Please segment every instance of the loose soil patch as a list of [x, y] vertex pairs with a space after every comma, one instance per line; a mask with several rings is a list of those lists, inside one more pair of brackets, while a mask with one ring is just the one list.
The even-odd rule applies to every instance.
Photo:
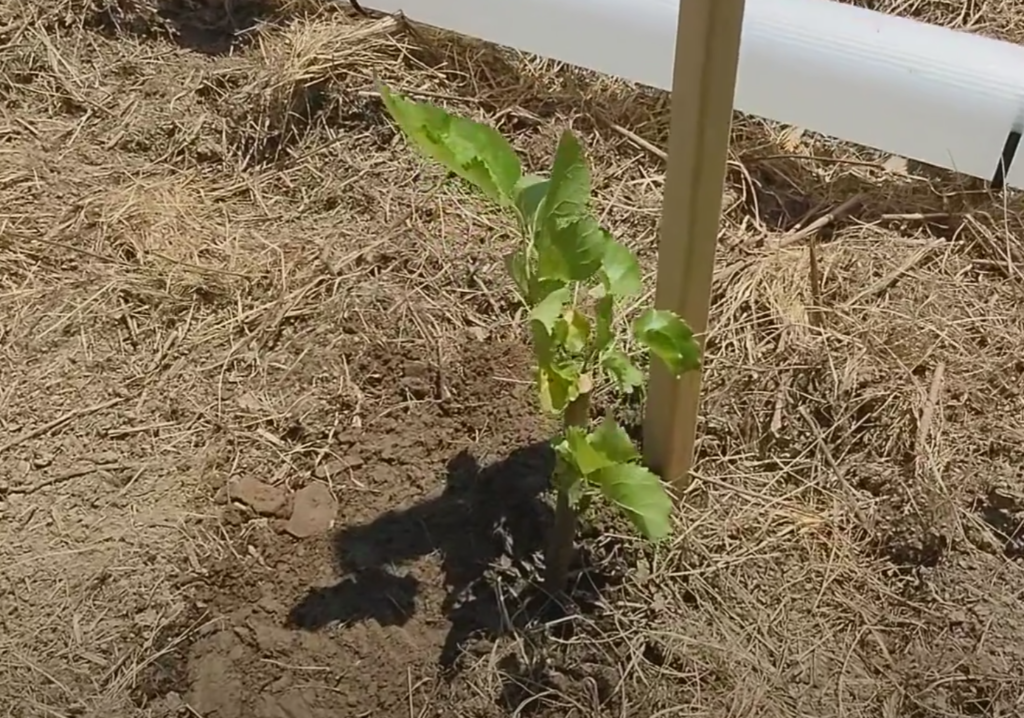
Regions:
[[[16, 718], [318, 718], [322, 716], [621, 716], [924, 717], [1017, 715], [1024, 690], [1023, 610], [1024, 340], [1024, 204], [951, 176], [744, 117], [736, 121], [714, 295], [695, 483], [680, 499], [676, 536], [667, 546], [643, 547], [618, 523], [598, 513], [580, 538], [571, 605], [555, 607], [536, 587], [547, 525], [550, 423], [538, 417], [530, 384], [530, 360], [501, 260], [512, 240], [507, 225], [461, 186], [429, 169], [394, 136], [372, 78], [494, 123], [509, 135], [532, 171], [546, 167], [559, 132], [571, 125], [591, 153], [599, 214], [640, 255], [651, 289], [662, 188], [668, 112], [664, 94], [338, 7], [309, 2], [0, 2], [0, 469], [0, 709]], [[1009, 0], [984, 4], [986, 31], [1014, 40], [1020, 8]], [[971, 21], [940, 1], [898, 5], [901, 13], [957, 25]], [[602, 390], [595, 414], [614, 408], [635, 425], [644, 402]], [[840, 207], [844, 210], [816, 233], [803, 229]]]
[[[232, 556], [192, 579], [196, 601], [167, 653], [144, 671], [135, 697], [141, 706], [171, 711], [184, 705], [206, 717], [280, 716], [375, 715], [413, 709], [421, 715], [500, 715], [532, 703], [531, 715], [554, 715], [577, 703], [592, 712], [621, 707], [617, 652], [626, 652], [629, 643], [615, 644], [613, 614], [602, 606], [634, 570], [640, 555], [623, 539], [590, 526], [574, 573], [571, 612], [549, 600], [539, 589], [543, 539], [552, 519], [549, 505], [542, 500], [554, 460], [525, 382], [503, 383], [495, 377], [525, 374], [529, 363], [520, 346], [473, 341], [462, 349], [458, 374], [441, 374], [419, 359], [379, 353], [359, 362], [361, 371], [392, 370], [395, 411], [360, 428], [336, 432], [313, 476], [329, 484], [337, 500], [338, 531], [297, 541], [289, 535], [300, 503], [281, 511], [283, 490], [264, 484], [226, 492], [222, 523], [244, 530]], [[501, 681], [492, 695], [460, 676], [484, 673]], [[420, 396], [442, 395], [401, 404], [401, 394], [410, 388]]]

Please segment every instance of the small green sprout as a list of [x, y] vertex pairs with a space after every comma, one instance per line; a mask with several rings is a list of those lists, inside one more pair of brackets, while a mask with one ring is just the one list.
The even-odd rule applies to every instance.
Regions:
[[[589, 399], [601, 375], [627, 393], [644, 383], [645, 377], [621, 347], [614, 320], [619, 303], [642, 293], [641, 270], [634, 254], [600, 225], [591, 208], [591, 176], [581, 145], [569, 130], [561, 136], [549, 177], [524, 175], [519, 158], [507, 140], [495, 128], [449, 113], [438, 107], [405, 99], [382, 86], [378, 87], [388, 111], [408, 141], [422, 153], [479, 189], [490, 200], [506, 210], [516, 219], [523, 243], [505, 259], [506, 268], [527, 310], [536, 364], [535, 381], [543, 411], [561, 417], [563, 432], [554, 442], [556, 465], [552, 483], [556, 494], [555, 520], [545, 559], [545, 588], [555, 596], [565, 592], [574, 547], [577, 519], [597, 493], [617, 507], [647, 540], [658, 541], [670, 534], [672, 503], [658, 476], [641, 464], [639, 453], [625, 430], [610, 415], [591, 428]], [[700, 367], [700, 348], [687, 324], [673, 312], [648, 308], [633, 323], [633, 336], [677, 376]]]

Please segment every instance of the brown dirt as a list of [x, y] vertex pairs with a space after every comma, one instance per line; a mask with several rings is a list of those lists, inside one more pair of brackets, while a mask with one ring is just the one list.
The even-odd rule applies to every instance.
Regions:
[[[978, 183], [930, 170], [748, 118], [736, 118], [713, 308], [695, 484], [680, 501], [676, 539], [657, 550], [642, 546], [615, 521], [600, 515], [583, 530], [570, 607], [552, 607], [536, 590], [541, 541], [551, 519], [544, 492], [551, 461], [529, 383], [529, 361], [499, 257], [512, 240], [504, 220], [406, 151], [384, 116], [372, 76], [500, 125], [535, 169], [546, 166], [559, 131], [573, 126], [594, 157], [598, 207], [608, 225], [638, 251], [650, 279], [661, 196], [667, 117], [665, 95], [313, 1], [217, 2], [0, 0], [0, 483], [0, 713], [18, 718], [319, 718], [323, 716], [718, 716], [915, 718], [1018, 715], [1024, 690], [1024, 459], [1023, 204], [1019, 195], [993, 196]], [[1019, 40], [1020, 7], [1009, 0], [976, 4], [974, 15], [938, 0], [884, 5], [902, 13]], [[792, 234], [856, 196], [852, 211], [807, 238]], [[635, 422], [644, 404], [602, 392], [596, 412], [613, 407]]]

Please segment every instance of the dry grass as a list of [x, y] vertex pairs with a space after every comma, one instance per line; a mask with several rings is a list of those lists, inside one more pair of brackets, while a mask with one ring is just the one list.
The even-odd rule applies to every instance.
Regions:
[[[668, 114], [664, 95], [453, 38], [308, 2], [200, 3], [192, 9], [141, 1], [0, 4], [0, 329], [0, 704], [10, 716], [153, 716], [174, 714], [174, 704], [139, 702], [140, 678], [174, 649], [195, 600], [190, 585], [220, 561], [241, 561], [251, 531], [222, 521], [210, 498], [227, 477], [247, 472], [284, 485], [318, 465], [336, 433], [395, 412], [375, 375], [350, 357], [388, 347], [401, 356], [432, 356], [455, 373], [466, 334], [498, 343], [516, 339], [515, 312], [499, 262], [508, 228], [464, 190], [425, 168], [395, 139], [372, 87], [373, 73], [399, 89], [492, 121], [512, 136], [530, 166], [545, 168], [558, 132], [570, 126], [584, 139], [594, 162], [598, 210], [653, 271]], [[1013, 536], [1024, 501], [1019, 450], [1024, 434], [1024, 311], [1024, 207], [1018, 194], [993, 196], [973, 182], [929, 170], [891, 171], [882, 156], [738, 117], [731, 154], [696, 482], [683, 504], [676, 543], [641, 566], [613, 615], [620, 629], [588, 649], [614, 665], [622, 716], [674, 705], [658, 715], [871, 716], [1010, 715], [1024, 697], [1020, 552]], [[899, 13], [1020, 41], [1019, 2], [964, 3], [880, 3]], [[524, 637], [499, 643], [466, 674], [481, 695], [501, 692], [502, 654], [530, 651]], [[602, 715], [578, 696], [564, 691], [550, 714]], [[300, 423], [308, 432], [294, 441], [279, 438]]]

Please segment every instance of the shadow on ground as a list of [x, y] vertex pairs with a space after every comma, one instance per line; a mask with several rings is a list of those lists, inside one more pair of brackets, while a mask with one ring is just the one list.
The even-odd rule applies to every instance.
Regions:
[[270, 0], [159, 0], [149, 3], [135, 3], [124, 0], [102, 0], [96, 4], [93, 14], [86, 24], [99, 30], [116, 35], [122, 33], [144, 38], [167, 34], [181, 48], [211, 56], [226, 55], [246, 44], [262, 24], [282, 19], [282, 3]]
[[474, 637], [496, 638], [545, 617], [557, 608], [538, 588], [544, 537], [552, 519], [550, 506], [542, 499], [554, 466], [554, 454], [545, 441], [519, 449], [501, 461], [482, 467], [468, 452], [461, 452], [448, 462], [445, 489], [439, 494], [407, 509], [387, 512], [368, 524], [343, 528], [334, 539], [339, 571], [347, 577], [332, 587], [312, 590], [290, 613], [290, 624], [310, 631], [335, 623], [348, 623], [371, 619], [383, 625], [402, 625], [412, 617], [420, 582], [404, 565], [435, 552], [441, 557], [446, 593], [443, 611], [452, 624], [439, 660], [442, 667], [452, 671], [466, 642]]

